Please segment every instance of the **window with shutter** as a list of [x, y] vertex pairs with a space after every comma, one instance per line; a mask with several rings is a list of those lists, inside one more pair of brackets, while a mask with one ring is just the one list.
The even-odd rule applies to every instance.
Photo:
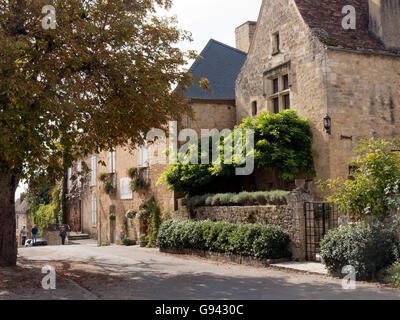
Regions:
[[120, 196], [121, 200], [129, 200], [133, 199], [133, 193], [131, 187], [131, 179], [129, 178], [121, 178], [120, 181]]
[[72, 183], [71, 176], [72, 178], [72, 168], [70, 168], [68, 169], [67, 180], [67, 186], [68, 190], [70, 190]]
[[96, 186], [97, 169], [97, 165], [96, 156], [93, 156], [91, 162], [91, 186]]
[[97, 200], [95, 196], [93, 194], [92, 199], [92, 225], [96, 225], [97, 223]]

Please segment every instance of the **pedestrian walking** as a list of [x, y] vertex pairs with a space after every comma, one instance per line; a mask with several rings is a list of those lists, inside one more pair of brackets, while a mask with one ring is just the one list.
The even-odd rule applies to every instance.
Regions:
[[67, 232], [64, 226], [62, 226], [60, 232], [60, 236], [62, 241], [62, 245], [65, 245], [65, 241], [67, 234]]
[[36, 223], [32, 229], [32, 240], [33, 244], [35, 244], [37, 239], [38, 229]]
[[26, 241], [27, 235], [27, 231], [25, 226], [24, 225], [21, 231], [22, 246], [24, 246]]

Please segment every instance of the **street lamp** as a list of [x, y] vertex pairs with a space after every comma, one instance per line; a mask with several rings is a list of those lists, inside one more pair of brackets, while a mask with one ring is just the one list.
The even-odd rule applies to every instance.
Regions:
[[325, 129], [327, 134], [331, 135], [331, 122], [332, 122], [330, 117], [331, 116], [327, 115], [326, 116], [324, 119], [324, 127]]

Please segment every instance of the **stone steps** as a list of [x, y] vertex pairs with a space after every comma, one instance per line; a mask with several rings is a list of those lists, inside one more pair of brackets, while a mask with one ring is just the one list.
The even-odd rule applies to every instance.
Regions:
[[71, 241], [82, 240], [86, 240], [90, 239], [90, 236], [87, 234], [83, 233], [79, 233], [71, 232], [68, 237], [68, 240]]

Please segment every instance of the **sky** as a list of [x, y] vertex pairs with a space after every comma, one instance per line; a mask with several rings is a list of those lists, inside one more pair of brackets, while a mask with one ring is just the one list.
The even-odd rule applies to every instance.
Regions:
[[[183, 50], [196, 50], [199, 54], [211, 38], [231, 46], [235, 47], [235, 28], [250, 20], [255, 21], [257, 20], [261, 4], [261, 0], [200, 0], [174, 0], [174, 5], [168, 12], [160, 11], [160, 14], [169, 16], [176, 15], [178, 20], [178, 25], [180, 28], [192, 32], [193, 42], [182, 43], [180, 46]], [[21, 183], [16, 193], [15, 199], [18, 199], [20, 195], [26, 188], [25, 184]]]
[[167, 15], [177, 15], [179, 27], [192, 33], [194, 41], [190, 43], [184, 43], [181, 48], [187, 50], [196, 50], [199, 54], [211, 38], [216, 40], [235, 47], [235, 28], [249, 20], [256, 21], [258, 16], [261, 5], [261, 0], [192, 0], [174, 0], [173, 8], [167, 12]]

